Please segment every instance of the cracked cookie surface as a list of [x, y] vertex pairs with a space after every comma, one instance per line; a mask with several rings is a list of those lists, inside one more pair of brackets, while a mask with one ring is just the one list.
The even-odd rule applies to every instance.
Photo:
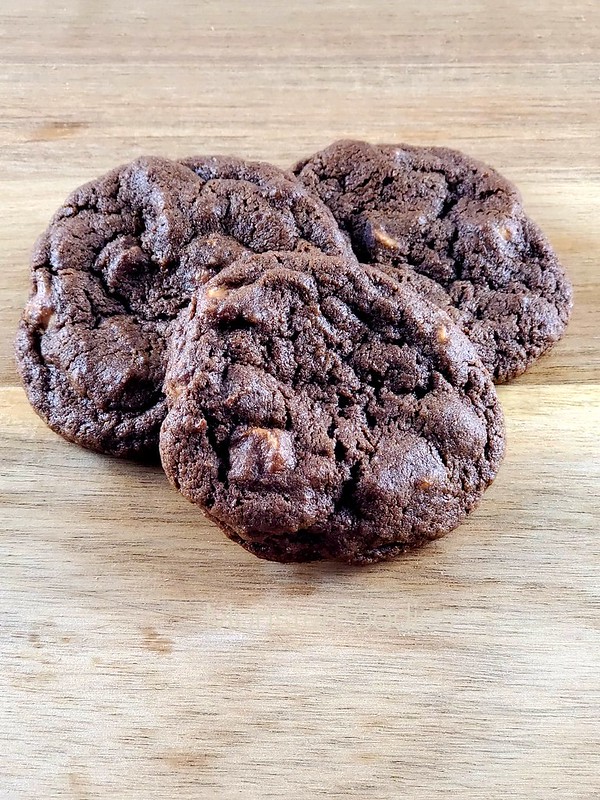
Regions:
[[455, 528], [476, 504], [497, 472], [504, 446], [503, 418], [492, 382], [470, 343], [444, 312], [372, 266], [359, 268], [353, 261], [313, 254], [270, 253], [245, 259], [224, 270], [201, 288], [179, 320], [171, 340], [165, 390], [170, 408], [161, 430], [160, 447], [163, 466], [173, 485], [217, 523], [228, 536], [259, 557], [286, 562], [322, 559], [367, 563], [391, 557]]
[[555, 254], [542, 232], [525, 214], [517, 188], [491, 168], [456, 151], [443, 148], [401, 145], [373, 145], [358, 141], [340, 141], [300, 162], [293, 169], [303, 183], [330, 207], [343, 230], [348, 233], [359, 260], [386, 266], [389, 271], [412, 269], [439, 285], [443, 293], [438, 300], [443, 307], [454, 306], [457, 312], [452, 315], [472, 341], [481, 358], [498, 383], [520, 375], [561, 337], [569, 318], [572, 302], [571, 286]]
[[32, 258], [32, 290], [19, 327], [16, 343], [17, 362], [30, 403], [49, 426], [66, 438], [91, 449], [120, 456], [143, 456], [157, 453], [159, 427], [167, 410], [163, 391], [166, 344], [173, 319], [186, 306], [194, 287], [244, 255], [271, 250], [318, 251], [334, 255], [347, 254], [350, 248], [328, 209], [290, 176], [270, 165], [226, 157], [195, 157], [180, 163], [148, 156], [118, 168], [72, 192], [37, 243]]

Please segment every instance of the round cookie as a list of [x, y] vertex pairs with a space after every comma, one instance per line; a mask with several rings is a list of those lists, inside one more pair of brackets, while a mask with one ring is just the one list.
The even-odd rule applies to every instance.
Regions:
[[367, 563], [391, 557], [453, 529], [472, 510], [497, 472], [504, 448], [503, 418], [491, 378], [469, 342], [443, 311], [371, 266], [360, 268], [349, 260], [313, 254], [270, 253], [243, 260], [221, 272], [198, 291], [172, 336], [165, 388], [170, 409], [161, 429], [160, 449], [163, 466], [172, 484], [219, 525], [228, 536], [259, 557], [283, 562], [325, 559]]
[[402, 145], [373, 145], [358, 141], [340, 141], [298, 163], [293, 169], [303, 183], [330, 207], [342, 228], [350, 235], [357, 257], [367, 262], [405, 269], [406, 265], [440, 284], [460, 314], [459, 322], [497, 382], [504, 382], [521, 374], [562, 336], [569, 318], [572, 302], [571, 286], [553, 250], [539, 228], [525, 215], [517, 189], [491, 168], [456, 151], [443, 148]]
[[21, 319], [16, 342], [17, 363], [31, 404], [52, 429], [66, 438], [94, 450], [120, 456], [141, 456], [157, 452], [159, 428], [167, 409], [162, 389], [165, 366], [165, 349], [172, 321], [187, 304], [194, 287], [245, 254], [271, 250], [316, 251], [334, 255], [349, 255], [350, 248], [328, 209], [291, 176], [270, 165], [225, 157], [193, 158], [182, 164], [151, 156], [124, 165], [74, 191], [53, 218], [47, 230], [38, 241], [32, 257], [32, 292]]

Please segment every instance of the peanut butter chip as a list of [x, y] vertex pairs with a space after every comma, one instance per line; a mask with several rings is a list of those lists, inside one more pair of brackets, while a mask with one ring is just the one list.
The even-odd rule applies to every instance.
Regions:
[[174, 400], [180, 397], [184, 389], [184, 387], [182, 384], [173, 382], [169, 387], [169, 391], [170, 397]]
[[397, 249], [399, 246], [399, 242], [388, 234], [385, 230], [379, 228], [374, 230], [374, 237], [378, 243], [389, 249]]
[[49, 326], [54, 316], [55, 311], [52, 299], [51, 283], [50, 278], [46, 275], [41, 275], [37, 280], [35, 295], [30, 299], [25, 308], [25, 315], [30, 322], [42, 330], [46, 330]]
[[449, 338], [449, 333], [447, 328], [445, 325], [441, 325], [436, 332], [436, 338], [439, 343], [442, 344], [446, 344]]
[[417, 488], [422, 490], [426, 490], [432, 487], [433, 483], [430, 479], [426, 478], [423, 478], [417, 481]]
[[281, 430], [256, 427], [248, 429], [247, 436], [256, 443], [262, 443], [262, 448], [266, 470], [271, 473], [292, 469], [296, 466], [296, 461], [294, 449], [291, 436], [288, 432]]
[[228, 295], [229, 291], [228, 289], [222, 286], [212, 286], [206, 291], [206, 295], [208, 299], [222, 300]]
[[511, 241], [512, 239], [512, 233], [508, 227], [504, 226], [503, 226], [499, 228], [499, 233], [501, 237], [502, 238], [506, 241]]
[[254, 436], [265, 441], [268, 445], [270, 447], [276, 450], [280, 449], [280, 436], [279, 432], [259, 427], [249, 428], [246, 434], [248, 436]]
[[232, 482], [267, 478], [265, 477], [292, 470], [296, 467], [296, 461], [293, 442], [288, 431], [258, 427], [249, 427], [240, 439], [232, 444], [230, 452], [230, 464], [229, 477]]

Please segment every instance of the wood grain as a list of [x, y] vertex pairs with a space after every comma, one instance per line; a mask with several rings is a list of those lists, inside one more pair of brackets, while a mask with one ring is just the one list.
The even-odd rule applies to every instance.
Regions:
[[[59, 798], [145, 800], [166, 798], [351, 798], [596, 799], [600, 794], [600, 347], [600, 231], [600, 7], [595, 1], [449, 2], [338, 0], [284, 4], [274, 0], [141, 3], [25, 0], [0, 6], [0, 529], [0, 799]], [[457, 146], [492, 163], [520, 185], [529, 211], [546, 230], [574, 279], [576, 305], [567, 337], [523, 378], [499, 390], [508, 426], [508, 452], [499, 477], [472, 518], [452, 535], [398, 562], [360, 570], [328, 565], [286, 567], [257, 561], [229, 542], [168, 486], [159, 468], [126, 463], [84, 452], [53, 435], [29, 408], [12, 363], [12, 337], [28, 285], [27, 254], [55, 207], [75, 185], [139, 153], [234, 152], [284, 165], [342, 135]]]

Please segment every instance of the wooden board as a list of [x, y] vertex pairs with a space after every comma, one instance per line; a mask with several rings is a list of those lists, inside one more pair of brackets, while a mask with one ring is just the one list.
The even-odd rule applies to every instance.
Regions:
[[[0, 4], [0, 529], [0, 799], [57, 798], [144, 800], [171, 798], [437, 798], [591, 800], [600, 796], [600, 345], [600, 8], [595, 0], [480, 2], [331, 0], [286, 4], [274, 0], [143, 3], [25, 0]], [[499, 477], [472, 518], [454, 534], [398, 562], [360, 570], [328, 565], [282, 566], [257, 561], [227, 540], [169, 487], [160, 470], [100, 457], [61, 441], [33, 414], [18, 384], [11, 354], [14, 329], [27, 292], [27, 252], [53, 210], [76, 184], [140, 153], [235, 152], [284, 165], [343, 135], [455, 146], [491, 162], [520, 185], [530, 212], [546, 230], [575, 281], [575, 313], [565, 341], [523, 378], [500, 390], [508, 425], [508, 453]]]

